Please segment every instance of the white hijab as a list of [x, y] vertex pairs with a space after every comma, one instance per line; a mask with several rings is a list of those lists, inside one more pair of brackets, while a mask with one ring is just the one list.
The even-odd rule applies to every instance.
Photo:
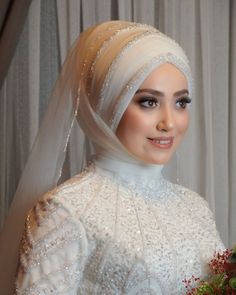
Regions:
[[[0, 289], [2, 294], [9, 295], [13, 294], [14, 278], [17, 265], [18, 249], [27, 211], [32, 207], [42, 194], [56, 186], [61, 176], [62, 169], [69, 140], [77, 143], [78, 155], [78, 162], [90, 157], [89, 150], [84, 151], [84, 135], [87, 142], [91, 143], [96, 154], [108, 153], [115, 158], [127, 162], [137, 162], [138, 160], [126, 150], [115, 135], [115, 131], [123, 114], [136, 91], [149, 74], [158, 66], [167, 62], [174, 65], [183, 72], [188, 81], [190, 94], [192, 90], [192, 80], [188, 60], [182, 48], [174, 41], [151, 26], [123, 21], [110, 21], [91, 27], [82, 33], [69, 52], [51, 97], [47, 111], [39, 131], [13, 200], [6, 222], [0, 237]], [[81, 127], [85, 134], [81, 133]]]

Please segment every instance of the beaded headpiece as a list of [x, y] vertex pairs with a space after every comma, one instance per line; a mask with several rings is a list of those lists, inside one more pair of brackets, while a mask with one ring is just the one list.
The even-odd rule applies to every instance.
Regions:
[[[173, 64], [187, 77], [190, 94], [192, 90], [192, 80], [188, 60], [183, 50], [175, 41], [151, 26], [143, 24], [134, 23], [123, 21], [109, 21], [96, 26], [85, 31], [82, 36], [78, 46], [77, 73], [77, 77], [80, 84], [80, 99], [78, 111], [78, 121], [87, 136], [98, 145], [109, 152], [110, 146], [106, 146], [100, 136], [106, 137], [105, 132], [109, 138], [109, 141], [113, 140], [120, 151], [122, 148], [115, 137], [114, 133], [124, 112], [138, 88], [152, 71], [160, 65], [167, 62]], [[100, 129], [100, 134], [96, 131]]]

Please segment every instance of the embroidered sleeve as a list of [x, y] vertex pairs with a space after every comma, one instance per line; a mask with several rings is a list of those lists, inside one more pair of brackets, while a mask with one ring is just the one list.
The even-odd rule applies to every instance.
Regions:
[[82, 274], [86, 257], [87, 242], [84, 228], [82, 224], [71, 214], [69, 210], [52, 198], [38, 202], [38, 203], [29, 213], [26, 220], [24, 232], [21, 245], [19, 263], [16, 281], [16, 295], [37, 295], [60, 294], [73, 295], [77, 294], [78, 287]]

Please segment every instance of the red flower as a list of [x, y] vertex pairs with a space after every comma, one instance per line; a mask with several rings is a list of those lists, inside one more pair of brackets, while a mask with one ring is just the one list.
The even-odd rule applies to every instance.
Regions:
[[236, 246], [233, 250], [227, 249], [221, 253], [215, 252], [213, 257], [209, 264], [210, 269], [211, 273], [207, 279], [208, 280], [202, 280], [193, 276], [189, 279], [183, 280], [186, 288], [186, 295], [236, 295]]

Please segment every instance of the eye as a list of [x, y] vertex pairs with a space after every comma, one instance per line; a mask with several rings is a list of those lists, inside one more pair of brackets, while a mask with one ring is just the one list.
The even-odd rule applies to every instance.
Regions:
[[151, 97], [144, 97], [146, 98], [141, 98], [138, 102], [141, 107], [146, 108], [154, 108], [159, 106], [160, 105], [159, 101], [155, 98]]
[[185, 109], [187, 106], [188, 105], [191, 103], [191, 99], [188, 97], [181, 97], [183, 98], [179, 98], [176, 102], [176, 105], [178, 108]]

